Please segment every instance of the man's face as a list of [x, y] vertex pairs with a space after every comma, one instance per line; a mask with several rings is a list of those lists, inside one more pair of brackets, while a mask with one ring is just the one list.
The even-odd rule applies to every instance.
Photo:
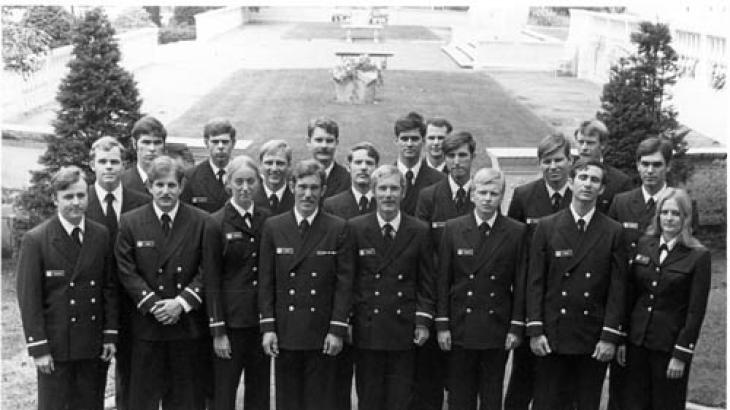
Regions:
[[490, 182], [485, 184], [475, 184], [471, 191], [471, 199], [475, 206], [475, 208], [479, 214], [484, 216], [486, 219], [491, 218], [501, 205], [501, 203], [503, 196], [503, 190], [501, 184]]
[[395, 213], [399, 210], [402, 197], [404, 192], [400, 184], [400, 176], [397, 174], [393, 174], [379, 179], [375, 187], [374, 196], [376, 200], [378, 212], [381, 214], [391, 214]]
[[443, 156], [442, 145], [444, 140], [447, 134], [447, 127], [439, 127], [431, 124], [427, 126], [425, 141], [425, 146], [427, 150], [427, 155], [434, 158], [439, 158]]
[[596, 166], [589, 165], [585, 168], [576, 171], [575, 177], [571, 181], [571, 188], [574, 198], [584, 202], [595, 201], [599, 195], [603, 192], [604, 188], [602, 181], [603, 175], [602, 169]]
[[580, 156], [585, 158], [600, 159], [602, 155], [602, 148], [600, 142], [600, 136], [595, 132], [588, 135], [584, 135], [579, 132], [576, 138], [576, 143], [577, 141]]
[[142, 134], [136, 142], [137, 158], [138, 163], [145, 169], [151, 164], [153, 160], [163, 154], [164, 148], [164, 140], [159, 137], [147, 134]]
[[154, 203], [164, 212], [168, 212], [172, 210], [178, 202], [179, 196], [182, 190], [182, 187], [178, 180], [171, 174], [166, 176], [162, 176], [153, 181], [150, 181], [150, 187], [149, 189], [152, 195]]
[[457, 148], [447, 153], [445, 156], [446, 163], [450, 173], [455, 180], [468, 180], [473, 159], [473, 154], [470, 152], [468, 144], [463, 144]]
[[353, 151], [352, 155], [352, 159], [350, 163], [350, 172], [353, 183], [357, 185], [370, 185], [370, 176], [376, 167], [377, 165], [376, 160], [368, 155], [368, 151], [364, 149]]
[[57, 191], [54, 198], [54, 202], [61, 216], [72, 224], [77, 225], [81, 220], [86, 211], [88, 203], [87, 192], [87, 183], [81, 178], [75, 183], [70, 185], [67, 189], [63, 190]]
[[420, 158], [423, 144], [423, 138], [418, 129], [414, 129], [401, 132], [396, 138], [396, 142], [399, 147], [399, 155], [402, 160], [408, 160], [416, 162]]
[[661, 188], [665, 184], [668, 171], [670, 170], [670, 166], [666, 162], [660, 152], [656, 152], [651, 154], [641, 156], [637, 164], [637, 169], [644, 186], [651, 188]]
[[290, 165], [284, 152], [280, 151], [278, 152], [269, 152], [263, 155], [260, 166], [263, 180], [269, 189], [276, 190], [280, 189], [285, 184]]
[[540, 169], [545, 180], [561, 187], [567, 180], [569, 175], [569, 161], [562, 149], [555, 152], [544, 156], [540, 160]]
[[252, 202], [253, 194], [258, 187], [259, 183], [259, 179], [254, 170], [246, 166], [242, 166], [229, 176], [228, 183], [232, 197], [236, 204], [244, 208], [248, 208]]
[[235, 139], [231, 138], [231, 135], [226, 133], [214, 136], [210, 136], [208, 140], [205, 141], [206, 148], [208, 149], [211, 161], [218, 167], [222, 168], [226, 166], [230, 160], [231, 154], [235, 144]]
[[336, 148], [339, 140], [333, 135], [328, 133], [323, 129], [319, 127], [315, 127], [312, 134], [307, 143], [308, 148], [312, 154], [313, 158], [322, 164], [326, 168], [333, 162]]
[[305, 217], [310, 216], [318, 207], [323, 191], [323, 185], [319, 175], [309, 175], [300, 178], [293, 184], [292, 189], [295, 199], [295, 206], [298, 212]]
[[124, 170], [123, 163], [121, 157], [121, 152], [118, 147], [114, 147], [108, 151], [97, 149], [94, 154], [94, 160], [90, 165], [92, 170], [95, 172], [96, 180], [100, 186], [110, 191], [115, 189], [119, 186], [121, 175]]

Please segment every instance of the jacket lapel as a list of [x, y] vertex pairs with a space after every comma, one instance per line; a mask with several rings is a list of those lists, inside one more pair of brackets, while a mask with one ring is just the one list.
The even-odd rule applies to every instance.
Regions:
[[287, 270], [291, 271], [303, 260], [307, 257], [310, 253], [319, 243], [326, 230], [322, 223], [322, 209], [320, 208], [312, 224], [304, 238], [300, 237], [293, 210], [291, 212], [291, 216], [294, 221], [294, 229], [292, 230], [296, 239], [297, 244], [294, 248], [294, 253], [295, 257], [291, 264]]
[[93, 220], [100, 221], [104, 220], [104, 215], [96, 191], [93, 184], [88, 187], [88, 204], [86, 214], [87, 217]]
[[386, 255], [388, 250], [385, 248], [385, 244], [380, 227], [378, 222], [376, 213], [372, 213], [367, 216], [368, 220], [367, 227], [364, 234], [366, 239], [369, 244], [374, 244], [374, 248], [376, 249], [376, 255], [382, 260]]
[[78, 258], [76, 259], [76, 263], [74, 267], [74, 272], [72, 278], [76, 276], [77, 272], [80, 272], [85, 262], [93, 260], [93, 254], [99, 250], [97, 243], [99, 243], [99, 232], [89, 225], [89, 221], [86, 221], [86, 227], [81, 248], [78, 252]]
[[567, 216], [574, 232], [573, 243], [574, 255], [566, 270], [570, 270], [579, 263], [586, 257], [588, 253], [601, 236], [602, 228], [604, 222], [602, 214], [597, 210], [594, 213], [589, 224], [587, 225], [586, 230], [581, 236], [578, 232], [577, 225], [573, 219], [572, 214], [569, 210], [566, 211]]
[[683, 258], [690, 252], [690, 248], [686, 247], [683, 243], [676, 243], [672, 250], [668, 252], [668, 254], [661, 266], [667, 266]]
[[[494, 225], [491, 229], [488, 236], [485, 241], [480, 241], [481, 245], [479, 247], [476, 263], [473, 270], [477, 271], [495, 255], [496, 255], [497, 251], [503, 244], [504, 228], [503, 216], [501, 214], [497, 214]], [[481, 232], [477, 229], [475, 230], [481, 240]], [[476, 226], [476, 220], [473, 225]]]
[[[405, 214], [401, 214], [401, 223], [394, 239], [393, 245], [388, 249], [386, 251], [384, 259], [378, 268], [378, 270], [384, 269], [387, 265], [391, 263], [394, 258], [411, 242], [414, 235], [414, 231], [410, 222], [405, 216]], [[381, 244], [383, 241], [381, 238]]]
[[53, 245], [66, 260], [69, 266], [75, 266], [78, 259], [79, 248], [64, 229], [57, 214], [51, 224], [52, 233], [51, 231]]
[[[442, 205], [446, 216], [453, 217], [458, 215], [455, 202], [453, 199], [453, 196], [448, 180], [438, 185], [435, 189], [437, 190], [436, 197], [440, 199]], [[468, 199], [469, 194], [467, 192], [467, 199], [470, 203], [469, 197]]]

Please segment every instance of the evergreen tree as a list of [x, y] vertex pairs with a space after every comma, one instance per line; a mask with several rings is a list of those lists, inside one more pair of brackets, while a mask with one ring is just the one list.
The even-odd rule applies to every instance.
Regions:
[[609, 82], [604, 85], [601, 100], [601, 109], [597, 114], [597, 118], [605, 123], [609, 130], [605, 157], [608, 162], [635, 178], [638, 177], [635, 162], [636, 148], [641, 141], [651, 136], [662, 136], [672, 141], [675, 155], [670, 176], [675, 183], [685, 181], [689, 170], [683, 157], [688, 147], [684, 139], [689, 130], [680, 126], [676, 118], [677, 113], [670, 104], [670, 89], [677, 81], [677, 54], [671, 45], [671, 35], [668, 25], [641, 22], [639, 32], [632, 33], [631, 40], [637, 47], [637, 52], [629, 57], [621, 58], [619, 62], [611, 67]]
[[74, 16], [63, 7], [59, 6], [30, 6], [22, 20], [23, 25], [41, 30], [47, 33], [51, 38], [51, 48], [61, 47], [70, 44], [72, 39], [72, 28], [75, 22]]

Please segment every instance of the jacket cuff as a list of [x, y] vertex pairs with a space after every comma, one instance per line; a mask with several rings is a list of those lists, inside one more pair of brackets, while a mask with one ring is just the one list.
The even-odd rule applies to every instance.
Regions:
[[209, 328], [211, 333], [211, 337], [216, 337], [221, 336], [226, 334], [226, 329], [225, 322], [221, 320], [222, 321], [216, 321], [215, 322], [213, 318], [210, 318]]
[[348, 335], [348, 323], [332, 320], [330, 323], [328, 334], [329, 333], [339, 337], [344, 338]]
[[118, 335], [118, 330], [114, 329], [107, 329], [103, 330], [103, 343], [105, 344], [112, 343], [116, 344], [117, 343]]
[[689, 364], [692, 359], [694, 351], [694, 344], [690, 342], [689, 347], [675, 345], [672, 353], [672, 357], [676, 358], [683, 361], [684, 363]]
[[433, 320], [433, 315], [429, 313], [425, 312], [417, 311], [415, 314], [415, 322], [416, 326], [422, 326], [428, 328], [430, 327]]
[[262, 333], [271, 332], [275, 332], [276, 330], [276, 325], [275, 318], [271, 317], [267, 318], [261, 318], [259, 322], [260, 324], [260, 332]]
[[184, 289], [178, 296], [184, 299], [188, 304], [192, 310], [198, 309], [202, 304], [202, 298], [200, 294], [201, 290], [199, 286], [194, 288], [186, 287]]
[[525, 322], [516, 320], [512, 320], [510, 323], [509, 333], [511, 333], [517, 335], [521, 337], [524, 335], [525, 331]]
[[28, 351], [30, 356], [34, 357], [38, 357], [50, 354], [50, 346], [47, 339], [36, 341], [29, 341], [27, 344]]
[[540, 336], [544, 334], [543, 323], [542, 321], [528, 321], [526, 324], [526, 330], [525, 332], [527, 336], [532, 337]]
[[151, 309], [161, 298], [154, 293], [156, 292], [151, 291], [150, 292], [144, 290], [140, 293], [142, 294], [142, 299], [140, 299], [136, 306], [138, 310], [139, 310], [144, 314], [148, 313]]
[[608, 326], [603, 326], [601, 333], [600, 340], [618, 345], [623, 343], [626, 336], [626, 333]]
[[437, 331], [446, 331], [450, 330], [449, 322], [450, 322], [449, 318], [447, 317], [436, 317], [435, 320], [435, 327]]

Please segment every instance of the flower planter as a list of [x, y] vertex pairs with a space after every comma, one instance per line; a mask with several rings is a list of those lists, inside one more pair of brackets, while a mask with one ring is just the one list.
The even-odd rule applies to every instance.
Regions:
[[350, 79], [339, 82], [335, 82], [336, 101], [343, 103], [353, 103], [357, 97], [355, 89], [356, 89], [356, 85], [355, 80]]
[[356, 83], [355, 91], [356, 97], [356, 103], [361, 104], [371, 104], [375, 101], [375, 96], [377, 83], [373, 81], [367, 82], [357, 78]]

